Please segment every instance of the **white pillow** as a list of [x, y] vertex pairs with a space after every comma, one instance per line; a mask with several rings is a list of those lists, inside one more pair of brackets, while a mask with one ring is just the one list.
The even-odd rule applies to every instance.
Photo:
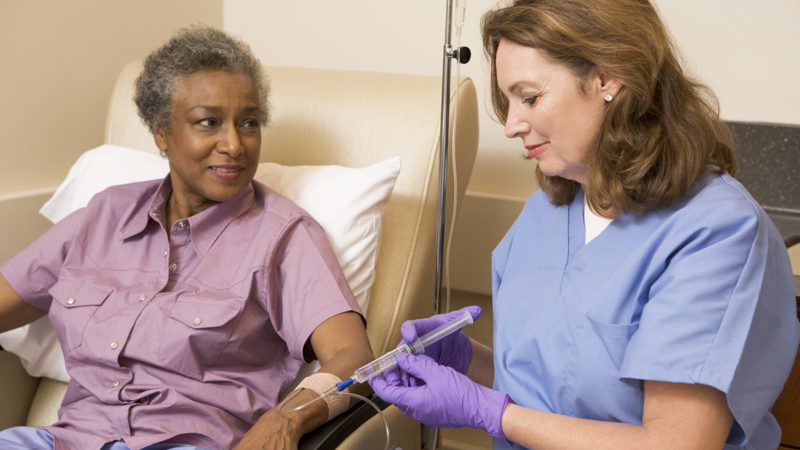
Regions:
[[374, 270], [379, 246], [382, 213], [390, 195], [400, 168], [400, 157], [395, 157], [367, 167], [355, 168], [336, 166], [285, 166], [274, 163], [261, 163], [254, 178], [289, 198], [309, 213], [323, 227], [351, 288], [362, 311], [366, 314], [369, 297], [369, 290], [374, 280]]
[[72, 212], [85, 206], [93, 196], [111, 186], [116, 185], [163, 178], [169, 171], [168, 160], [156, 154], [112, 145], [100, 145], [102, 146], [84, 152], [72, 166], [65, 179], [59, 186], [54, 194], [43, 206], [39, 212], [53, 223], [57, 223]]
[[[382, 215], [400, 169], [400, 157], [395, 157], [368, 167], [352, 168], [337, 166], [285, 166], [273, 163], [260, 163], [255, 179], [292, 200], [316, 219], [324, 229], [351, 288], [362, 311], [366, 314], [369, 298], [369, 290], [374, 280], [374, 268], [377, 257]], [[53, 222], [57, 222], [73, 211], [86, 205], [93, 195], [113, 185], [164, 177], [169, 170], [167, 160], [155, 154], [112, 145], [102, 145], [83, 154], [71, 168], [66, 178], [39, 212]], [[68, 382], [61, 350], [47, 319], [43, 318], [27, 326], [0, 334], [0, 347], [18, 355], [29, 374]]]

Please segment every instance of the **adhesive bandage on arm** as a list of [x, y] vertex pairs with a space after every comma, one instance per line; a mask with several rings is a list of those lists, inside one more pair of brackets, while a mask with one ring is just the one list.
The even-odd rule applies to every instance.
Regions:
[[[307, 377], [300, 382], [296, 388], [298, 390], [303, 388], [312, 390], [320, 395], [335, 387], [336, 384], [342, 381], [338, 376], [328, 373], [317, 372]], [[328, 406], [328, 421], [347, 410], [350, 400], [346, 395], [329, 395], [323, 398]]]

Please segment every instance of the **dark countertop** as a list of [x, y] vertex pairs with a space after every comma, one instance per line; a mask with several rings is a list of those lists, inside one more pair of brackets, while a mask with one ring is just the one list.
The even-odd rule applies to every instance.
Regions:
[[800, 216], [800, 163], [800, 126], [728, 121], [727, 123], [733, 134], [735, 142], [735, 150], [738, 170], [736, 176], [765, 209], [788, 211]]
[[[788, 247], [800, 242], [800, 125], [789, 125], [727, 121], [734, 137], [737, 168], [736, 177], [762, 206], [774, 222]], [[800, 307], [800, 276], [795, 275], [794, 280], [795, 294]]]

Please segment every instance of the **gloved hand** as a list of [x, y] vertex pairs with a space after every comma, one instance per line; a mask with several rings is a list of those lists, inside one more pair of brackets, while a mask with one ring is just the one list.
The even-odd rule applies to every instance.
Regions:
[[[509, 400], [508, 395], [477, 384], [464, 375], [451, 368], [440, 365], [427, 356], [399, 353], [397, 357], [398, 365], [380, 375], [373, 378], [369, 382], [375, 393], [384, 400], [397, 406], [402, 412], [427, 425], [434, 427], [468, 427], [482, 429], [497, 438], [504, 438], [501, 426], [501, 419]], [[407, 384], [407, 377], [402, 376], [404, 372], [409, 376], [416, 379], [418, 386]]]
[[[466, 372], [472, 357], [472, 348], [469, 338], [460, 330], [423, 349], [424, 353], [439, 364], [453, 368], [462, 374]], [[402, 343], [413, 343], [421, 336], [443, 324], [451, 321], [465, 310], [471, 314], [473, 321], [479, 319], [482, 309], [478, 306], [469, 306], [459, 310], [437, 315], [428, 318], [405, 321], [401, 327]]]

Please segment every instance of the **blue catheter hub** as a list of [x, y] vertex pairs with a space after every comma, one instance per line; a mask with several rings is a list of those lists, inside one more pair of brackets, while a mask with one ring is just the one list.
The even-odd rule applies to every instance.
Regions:
[[338, 391], [342, 391], [353, 384], [354, 384], [355, 380], [353, 378], [349, 378], [347, 379], [342, 381], [336, 384], [336, 387]]

